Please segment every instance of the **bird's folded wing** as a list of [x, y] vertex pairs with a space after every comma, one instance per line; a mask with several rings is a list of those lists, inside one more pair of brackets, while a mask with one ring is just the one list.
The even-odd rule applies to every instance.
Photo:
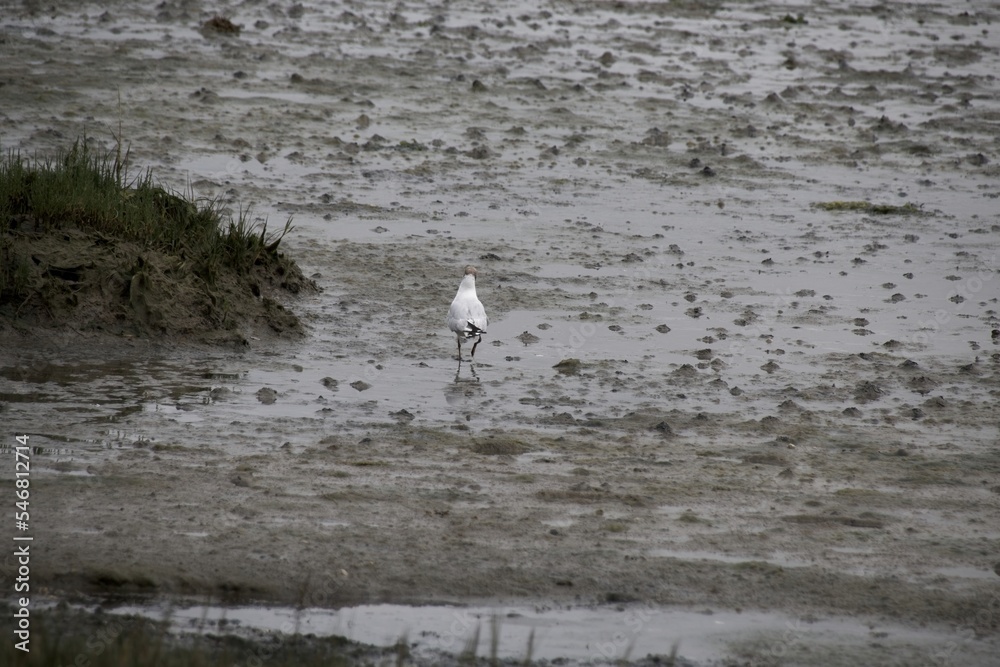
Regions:
[[477, 300], [468, 306], [467, 319], [470, 326], [474, 326], [477, 332], [485, 333], [485, 329], [488, 324], [488, 319], [482, 303]]

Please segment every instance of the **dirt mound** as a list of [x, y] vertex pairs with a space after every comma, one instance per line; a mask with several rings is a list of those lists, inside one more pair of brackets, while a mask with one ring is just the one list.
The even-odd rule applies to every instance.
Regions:
[[278, 300], [316, 287], [312, 281], [304, 277], [296, 264], [274, 248], [261, 254], [247, 271], [238, 271], [221, 263], [210, 265], [187, 256], [183, 251], [173, 253], [138, 242], [77, 229], [35, 230], [23, 222], [11, 228], [3, 246], [3, 262], [16, 267], [20, 288], [16, 297], [9, 293], [0, 298], [0, 333], [34, 334], [41, 328], [105, 333], [117, 336], [162, 337], [185, 337], [196, 342], [230, 342], [245, 344], [248, 335], [303, 334], [300, 319]]

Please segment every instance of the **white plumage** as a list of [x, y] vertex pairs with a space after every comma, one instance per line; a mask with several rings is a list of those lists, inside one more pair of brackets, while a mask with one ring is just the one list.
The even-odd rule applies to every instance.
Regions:
[[481, 341], [481, 336], [486, 333], [485, 329], [488, 324], [488, 320], [485, 310], [476, 293], [475, 280], [477, 273], [475, 267], [467, 266], [456, 295], [450, 307], [447, 320], [449, 329], [457, 334], [459, 360], [461, 360], [461, 342], [474, 338], [478, 339], [472, 346], [471, 355], [473, 358], [476, 347]]

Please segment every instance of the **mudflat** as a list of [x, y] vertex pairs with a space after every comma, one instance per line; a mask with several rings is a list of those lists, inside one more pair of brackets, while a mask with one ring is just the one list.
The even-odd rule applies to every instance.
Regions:
[[[8, 434], [30, 434], [37, 582], [52, 599], [186, 599], [328, 610], [379, 603], [601, 611], [610, 618], [639, 609], [773, 620], [729, 634], [700, 659], [742, 664], [990, 664], [1000, 647], [1000, 372], [1000, 196], [997, 8], [986, 2], [789, 5], [778, 3], [423, 3], [157, 5], [123, 2], [105, 8], [18, 6], [0, 18], [2, 147], [28, 153], [54, 150], [86, 132], [96, 147], [111, 148], [118, 130], [165, 184], [296, 225], [281, 246], [322, 290], [286, 297], [306, 332], [293, 338], [247, 336], [244, 349], [220, 348], [190, 334], [113, 336], [93, 328], [8, 329], [0, 346], [0, 412]], [[444, 318], [465, 264], [474, 264], [490, 326], [473, 364], [457, 362]], [[622, 657], [649, 622], [621, 634], [610, 622], [570, 659]], [[868, 627], [863, 634], [808, 630], [833, 619]], [[441, 649], [440, 634], [412, 641]], [[241, 29], [221, 31], [216, 12]]]

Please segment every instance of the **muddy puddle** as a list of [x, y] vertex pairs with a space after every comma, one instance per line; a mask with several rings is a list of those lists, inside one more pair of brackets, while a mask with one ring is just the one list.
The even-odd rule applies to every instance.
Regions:
[[890, 651], [932, 650], [948, 641], [947, 635], [890, 624], [843, 619], [798, 619], [775, 613], [750, 613], [676, 610], [630, 605], [611, 610], [555, 607], [406, 606], [382, 604], [364, 605], [335, 610], [258, 606], [235, 607], [189, 606], [119, 606], [107, 611], [115, 614], [148, 616], [156, 621], [167, 617], [180, 633], [226, 632], [251, 637], [261, 633], [298, 633], [320, 637], [339, 636], [364, 644], [388, 648], [404, 641], [414, 655], [431, 658], [442, 654], [458, 654], [475, 645], [477, 654], [509, 659], [568, 660], [590, 664], [655, 655], [668, 656], [674, 650], [699, 664], [711, 664], [755, 644], [766, 646], [779, 658], [795, 644], [841, 648], [850, 653], [873, 639], [885, 644]]
[[[783, 3], [401, 3], [121, 4], [14, 8], [1, 19], [0, 141], [4, 149], [45, 152], [82, 134], [109, 148], [120, 123], [136, 164], [151, 167], [170, 186], [247, 207], [274, 225], [295, 219], [284, 246], [323, 290], [290, 302], [309, 330], [303, 341], [260, 342], [238, 351], [143, 339], [109, 342], [89, 332], [4, 341], [0, 353], [0, 414], [8, 431], [31, 434], [38, 507], [39, 578], [56, 594], [210, 594], [227, 597], [226, 617], [272, 629], [303, 603], [301, 622], [366, 641], [437, 641], [460, 608], [478, 621], [503, 608], [504, 656], [523, 655], [526, 633], [537, 627], [538, 656], [587, 660], [597, 636], [614, 636], [631, 604], [652, 610], [631, 657], [671, 650], [693, 660], [742, 659], [764, 664], [874, 664], [891, 654], [917, 664], [987, 664], [998, 642], [1000, 304], [997, 10], [987, 2], [790, 5]], [[458, 364], [444, 318], [464, 265], [474, 263], [491, 324], [473, 363]], [[809, 638], [776, 655], [764, 635], [780, 638], [791, 622]], [[199, 29], [216, 12], [243, 26], [236, 37]]]

